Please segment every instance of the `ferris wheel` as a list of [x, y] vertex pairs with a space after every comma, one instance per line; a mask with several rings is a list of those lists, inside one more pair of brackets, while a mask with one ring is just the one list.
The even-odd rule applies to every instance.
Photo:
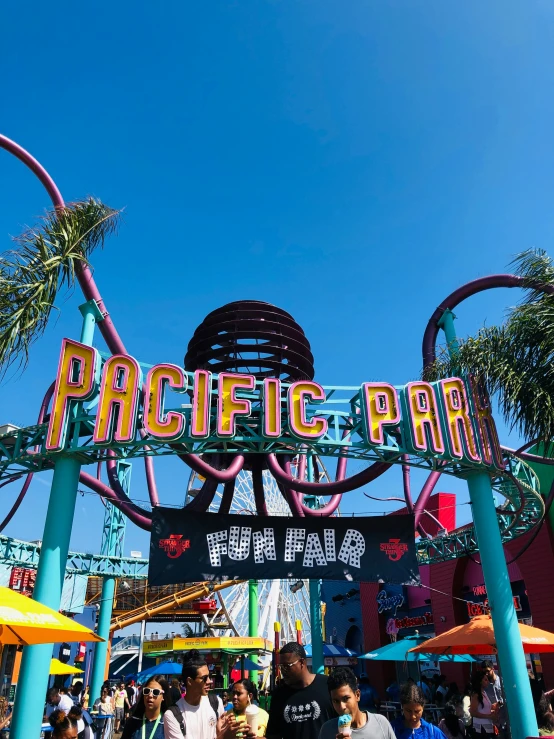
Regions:
[[[273, 641], [274, 636], [273, 627], [277, 620], [281, 625], [281, 643], [297, 640], [296, 621], [301, 621], [303, 642], [311, 644], [309, 590], [308, 580], [260, 580], [258, 586], [259, 619], [258, 626], [258, 635]], [[220, 592], [221, 604], [231, 628], [226, 629], [221, 635], [248, 636], [248, 614], [249, 608], [248, 583], [244, 582]], [[255, 514], [255, 504], [251, 472], [243, 470], [237, 475], [233, 500], [230, 513], [249, 515]], [[267, 470], [262, 473], [267, 509], [270, 516], [290, 516], [290, 511], [272, 475]], [[192, 472], [188, 483], [186, 504], [193, 499], [204, 481], [197, 473]], [[219, 509], [223, 488], [220, 486], [209, 510], [214, 513]], [[319, 460], [323, 480], [328, 477], [324, 467]]]

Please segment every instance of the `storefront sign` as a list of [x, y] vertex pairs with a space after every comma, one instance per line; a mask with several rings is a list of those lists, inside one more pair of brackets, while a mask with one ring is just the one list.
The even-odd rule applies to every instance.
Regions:
[[149, 581], [153, 586], [202, 580], [237, 578], [283, 579], [292, 578], [380, 581], [403, 584], [419, 584], [419, 579], [412, 514], [382, 518], [306, 518], [293, 520], [289, 517], [249, 518], [242, 515], [198, 513], [160, 507], [154, 507], [150, 553]]
[[[78, 404], [98, 398], [96, 418], [91, 417], [93, 444], [103, 446], [130, 444], [135, 440], [139, 424], [146, 440], [196, 442], [207, 439], [226, 440], [257, 437], [267, 441], [286, 440], [290, 443], [322, 441], [332, 433], [330, 416], [347, 412], [360, 419], [354, 432], [361, 436], [367, 449], [386, 447], [389, 436], [400, 437], [404, 451], [423, 457], [430, 456], [502, 469], [502, 455], [488, 400], [471, 379], [453, 377], [433, 383], [418, 381], [399, 387], [383, 382], [367, 382], [352, 390], [351, 409], [335, 408], [324, 387], [313, 381], [299, 381], [285, 386], [278, 378], [267, 378], [262, 382], [247, 374], [222, 373], [217, 376], [202, 368], [191, 374], [175, 364], [159, 364], [149, 368], [144, 378], [141, 364], [130, 355], [112, 355], [104, 361], [96, 349], [69, 339], [63, 339], [62, 348], [45, 445], [47, 452], [58, 452], [65, 449], [72, 410]], [[166, 394], [191, 395], [191, 410], [184, 410], [182, 401], [173, 409], [166, 408]]]
[[70, 645], [66, 643], [62, 643], [60, 646], [58, 658], [60, 662], [64, 663], [64, 664], [69, 662], [71, 654], [71, 649]]
[[145, 654], [175, 651], [187, 651], [191, 649], [195, 649], [203, 652], [210, 651], [243, 649], [249, 651], [272, 651], [273, 645], [271, 642], [261, 637], [217, 637], [195, 638], [183, 638], [178, 637], [168, 640], [157, 640], [144, 642], [143, 650]]
[[[472, 618], [476, 616], [484, 615], [488, 615], [490, 612], [490, 608], [488, 598], [482, 603], [467, 603], [468, 613], [469, 617]], [[514, 607], [516, 612], [520, 612], [522, 608], [520, 596], [514, 595], [513, 598]]]
[[9, 588], [22, 594], [28, 596], [32, 595], [34, 589], [36, 578], [36, 570], [29, 569], [18, 567], [14, 567], [10, 573], [9, 584]]
[[79, 663], [84, 661], [86, 654], [87, 647], [86, 643], [82, 642], [78, 643], [77, 653], [74, 661]]
[[395, 619], [395, 625], [398, 630], [405, 628], [414, 628], [414, 627], [430, 625], [434, 624], [434, 620], [433, 615], [430, 611], [421, 616], [410, 617], [406, 617], [398, 619]]
[[393, 615], [396, 616], [397, 611], [404, 603], [404, 596], [400, 593], [388, 594], [386, 590], [381, 590], [378, 594], [376, 598], [378, 606], [378, 613], [383, 613], [392, 610], [394, 611]]

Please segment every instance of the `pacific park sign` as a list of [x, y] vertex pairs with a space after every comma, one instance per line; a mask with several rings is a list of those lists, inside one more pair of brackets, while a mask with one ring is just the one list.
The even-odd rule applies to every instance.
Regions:
[[[356, 388], [329, 388], [308, 380], [285, 384], [275, 377], [260, 381], [248, 374], [224, 373], [216, 375], [203, 368], [191, 373], [174, 364], [141, 365], [133, 356], [119, 354], [103, 358], [95, 348], [64, 338], [62, 347], [45, 445], [48, 452], [59, 452], [67, 447], [70, 422], [84, 402], [95, 416], [91, 422], [92, 443], [101, 447], [123, 446], [134, 441], [139, 431], [143, 440], [177, 443], [248, 441], [251, 437], [278, 451], [279, 444], [289, 446], [334, 444], [347, 451], [354, 437], [358, 437], [358, 445], [370, 450], [387, 450], [396, 445], [414, 456], [440, 458], [464, 464], [502, 469], [499, 441], [488, 398], [469, 377], [452, 377], [433, 383], [415, 381], [400, 387], [384, 382], [367, 382]], [[178, 400], [190, 402], [168, 402], [169, 393]], [[339, 391], [348, 397], [338, 400]]]

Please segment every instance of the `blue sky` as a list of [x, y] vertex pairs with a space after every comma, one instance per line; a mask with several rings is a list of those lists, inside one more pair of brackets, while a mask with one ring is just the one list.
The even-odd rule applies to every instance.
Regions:
[[[255, 298], [275, 303], [295, 315], [312, 344], [318, 380], [324, 384], [354, 385], [373, 378], [400, 384], [419, 376], [422, 332], [435, 306], [454, 288], [475, 277], [503, 270], [515, 253], [534, 246], [550, 250], [553, 233], [554, 6], [546, 0], [447, 3], [442, 0], [364, 1], [310, 0], [189, 3], [99, 2], [91, 6], [60, 1], [49, 6], [35, 1], [2, 9], [2, 131], [30, 150], [52, 173], [67, 201], [92, 194], [125, 211], [121, 230], [93, 260], [97, 282], [130, 353], [147, 362], [182, 362], [189, 338], [206, 313], [232, 299]], [[43, 393], [55, 374], [62, 336], [79, 336], [79, 290], [59, 301], [61, 311], [33, 350], [28, 370], [9, 377], [0, 385], [1, 423], [33, 424]], [[41, 186], [21, 164], [0, 151], [0, 237], [4, 246], [50, 204]], [[474, 298], [456, 312], [461, 336], [499, 319], [518, 293], [499, 291]], [[24, 539], [41, 538], [50, 476], [41, 475], [5, 533]], [[72, 544], [76, 550], [99, 550], [103, 507], [93, 494], [78, 498]], [[187, 478], [183, 463], [164, 459], [156, 465], [162, 502], [182, 502]], [[371, 486], [372, 496], [400, 495], [400, 473], [394, 470]], [[391, 508], [354, 493], [345, 498], [342, 511], [382, 511]], [[148, 536], [129, 525], [126, 549], [148, 550]], [[133, 498], [146, 497], [140, 461], [133, 470]], [[12, 486], [1, 490], [0, 513], [7, 511], [18, 491]], [[465, 485], [446, 477], [438, 488], [465, 496]], [[460, 520], [467, 520], [468, 505], [459, 509]]]

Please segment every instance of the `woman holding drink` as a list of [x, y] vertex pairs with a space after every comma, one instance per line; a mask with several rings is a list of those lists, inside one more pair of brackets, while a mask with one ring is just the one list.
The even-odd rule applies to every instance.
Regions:
[[263, 738], [266, 734], [266, 729], [269, 716], [267, 712], [251, 702], [256, 698], [256, 689], [251, 680], [243, 679], [234, 683], [231, 690], [232, 710], [228, 713], [232, 713], [237, 722], [247, 722], [255, 735]]

